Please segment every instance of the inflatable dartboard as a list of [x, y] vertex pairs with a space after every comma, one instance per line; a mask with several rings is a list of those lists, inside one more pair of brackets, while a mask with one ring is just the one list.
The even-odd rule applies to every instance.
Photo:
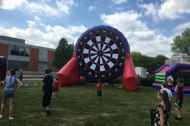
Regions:
[[130, 52], [129, 47], [127, 40], [121, 32], [120, 32], [116, 29], [109, 26], [97, 26], [90, 29], [83, 33], [77, 41], [76, 46], [75, 44], [75, 49], [77, 60], [77, 64], [81, 75], [82, 75], [89, 80], [96, 82], [99, 78], [100, 79], [104, 82], [109, 82], [113, 80], [119, 76], [123, 73], [123, 71], [125, 60], [125, 55]]
[[112, 81], [118, 77], [118, 76], [122, 75], [122, 80], [123, 86], [126, 90], [131, 91], [137, 91], [137, 79], [134, 67], [130, 53], [130, 49], [127, 40], [121, 32], [116, 29], [109, 26], [96, 26], [90, 29], [89, 29], [82, 34], [77, 41], [75, 47], [72, 58], [68, 62], [57, 74], [58, 80], [61, 86], [65, 86], [70, 85], [82, 83], [88, 81], [97, 82], [99, 78], [104, 82], [108, 82]]

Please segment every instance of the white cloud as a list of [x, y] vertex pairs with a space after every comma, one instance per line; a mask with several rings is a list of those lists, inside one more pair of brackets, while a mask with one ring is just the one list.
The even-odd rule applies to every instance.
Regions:
[[43, 0], [36, 2], [30, 2], [26, 0], [1, 0], [1, 4], [0, 8], [2, 9], [9, 10], [24, 9], [30, 12], [30, 13], [34, 13], [39, 15], [52, 16], [60, 16], [65, 14], [68, 15], [70, 14], [70, 8], [75, 4], [73, 0], [58, 0], [52, 1], [56, 3], [55, 4], [49, 3], [51, 2], [47, 0]]
[[10, 10], [17, 9], [23, 7], [28, 3], [27, 0], [1, 0], [0, 3], [0, 8], [3, 9]]
[[66, 14], [70, 14], [70, 10], [71, 6], [75, 5], [74, 4], [74, 1], [72, 0], [62, 0], [60, 1], [56, 0], [56, 3], [59, 11], [65, 13]]
[[190, 0], [182, 0], [178, 1], [174, 0], [166, 0], [161, 6], [159, 11], [158, 12], [159, 17], [162, 19], [176, 19], [181, 17], [181, 15], [188, 13], [190, 13], [190, 7], [189, 9], [190, 1]]
[[149, 29], [140, 19], [141, 17], [142, 16], [132, 11], [130, 11], [126, 12], [117, 13], [110, 15], [102, 14], [101, 17], [102, 21], [106, 24], [116, 28], [124, 34], [127, 39], [130, 46], [131, 51], [138, 51], [142, 53], [143, 54], [151, 56], [155, 56], [159, 54], [163, 55], [167, 55], [169, 57], [171, 54], [170, 50], [171, 46], [170, 45], [172, 41], [172, 37], [166, 37], [162, 35], [157, 33], [157, 31]]
[[88, 11], [91, 11], [96, 9], [96, 6], [89, 6]]
[[[75, 43], [78, 38], [87, 28], [83, 25], [74, 25], [66, 27], [58, 26], [59, 25], [55, 26], [47, 25], [47, 26], [41, 22], [35, 20], [33, 21], [27, 21], [28, 25], [28, 27], [23, 29], [14, 27], [10, 28], [8, 28], [0, 27], [0, 34], [2, 35], [14, 37], [18, 38], [25, 39], [26, 43], [27, 44], [39, 46], [51, 48], [56, 48], [60, 39], [63, 37], [67, 39], [69, 43]], [[42, 26], [44, 30], [38, 28], [39, 26], [40, 25]], [[43, 26], [41, 25], [42, 23], [43, 25]], [[38, 18], [37, 20], [39, 20]]]
[[41, 19], [37, 16], [35, 16], [34, 19], [36, 21], [41, 21]]
[[190, 14], [190, 10], [189, 6], [190, 4], [190, 0], [182, 0], [178, 1], [174, 0], [164, 0], [162, 4], [161, 5], [155, 4], [149, 3], [151, 4], [139, 4], [138, 2], [138, 6], [146, 10], [145, 14], [148, 15], [154, 16], [153, 17], [154, 21], [162, 20], [166, 19], [170, 19], [171, 20], [180, 18], [184, 16], [184, 14]]
[[151, 3], [149, 4], [140, 4], [138, 5], [141, 9], [142, 8], [146, 10], [145, 12], [145, 15], [149, 16], [150, 14], [152, 16], [154, 21], [157, 22], [159, 18], [157, 15], [158, 15], [158, 7]]
[[185, 22], [187, 23], [180, 24], [174, 28], [174, 31], [178, 31], [183, 32], [186, 28], [190, 28], [190, 22]]
[[29, 5], [28, 3], [25, 9], [29, 10], [32, 14], [33, 13], [40, 15], [44, 15], [45, 13], [45, 16], [58, 16], [59, 14], [58, 10], [57, 10], [46, 4], [33, 3], [29, 3]]
[[36, 22], [34, 21], [27, 21], [29, 29], [30, 28], [31, 28], [36, 25]]
[[114, 2], [116, 4], [121, 4], [127, 2], [127, 0], [112, 0], [112, 2]]

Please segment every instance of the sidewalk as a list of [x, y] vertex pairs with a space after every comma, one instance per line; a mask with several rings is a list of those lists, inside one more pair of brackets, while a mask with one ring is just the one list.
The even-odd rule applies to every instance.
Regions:
[[23, 81], [28, 80], [43, 80], [43, 78], [23, 78]]

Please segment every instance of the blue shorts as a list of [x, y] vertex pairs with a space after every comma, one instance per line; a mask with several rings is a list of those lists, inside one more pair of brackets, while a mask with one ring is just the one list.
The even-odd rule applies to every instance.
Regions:
[[4, 92], [3, 97], [6, 98], [14, 98], [14, 90], [4, 90]]

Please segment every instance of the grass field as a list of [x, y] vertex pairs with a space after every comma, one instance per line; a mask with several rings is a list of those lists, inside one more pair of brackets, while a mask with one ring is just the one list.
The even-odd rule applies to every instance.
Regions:
[[[127, 92], [123, 89], [121, 89], [114, 87], [109, 87], [105, 84], [103, 91], [103, 98], [100, 102], [96, 100], [96, 92], [95, 85], [91, 84], [80, 85], [76, 86], [64, 87], [60, 88], [59, 94], [57, 99], [52, 98], [52, 103], [51, 108], [52, 112], [52, 116], [46, 116], [42, 109], [41, 105], [42, 93], [42, 83], [39, 81], [28, 81], [29, 86], [25, 88], [23, 87], [16, 90], [15, 104], [14, 109], [14, 114], [15, 120], [9, 121], [8, 118], [8, 103], [4, 112], [4, 118], [0, 120], [0, 126], [150, 126], [150, 120], [149, 109], [154, 107], [157, 102], [156, 95], [157, 90], [153, 89], [149, 87], [142, 87], [141, 91], [135, 92]], [[173, 108], [170, 119], [170, 126], [189, 126], [190, 122], [190, 96], [184, 96], [183, 115], [183, 121], [178, 121], [174, 119], [175, 113]], [[0, 100], [2, 99], [3, 87], [0, 87]], [[37, 86], [33, 86], [33, 84], [38, 84]]]

